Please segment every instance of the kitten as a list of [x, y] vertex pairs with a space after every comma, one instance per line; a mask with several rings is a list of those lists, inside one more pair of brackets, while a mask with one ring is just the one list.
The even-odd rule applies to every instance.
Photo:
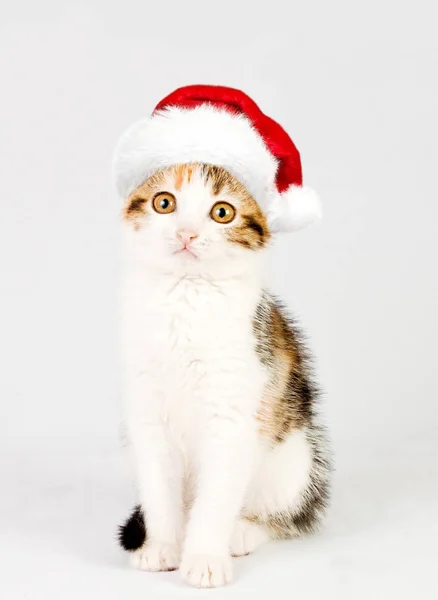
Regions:
[[326, 438], [315, 417], [316, 389], [311, 379], [308, 357], [300, 334], [277, 300], [264, 290], [262, 280], [262, 259], [271, 235], [264, 214], [245, 188], [224, 169], [203, 164], [183, 164], [156, 173], [129, 196], [123, 211], [126, 263], [123, 291], [123, 326], [126, 424], [135, 464], [140, 503], [120, 529], [120, 542], [138, 568], [151, 571], [180, 569], [182, 577], [195, 587], [217, 587], [232, 580], [232, 556], [244, 556], [271, 539], [292, 537], [315, 530], [321, 522], [328, 501], [330, 472]]

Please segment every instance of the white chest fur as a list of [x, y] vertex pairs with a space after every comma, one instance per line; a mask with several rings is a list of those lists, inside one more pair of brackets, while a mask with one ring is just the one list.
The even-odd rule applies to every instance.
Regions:
[[[148, 275], [143, 272], [130, 272], [125, 279], [123, 306], [123, 341], [127, 390], [131, 388], [130, 398], [136, 398], [135, 414], [148, 421], [166, 422], [171, 434], [182, 444], [192, 446], [206, 421], [220, 414], [232, 418], [236, 415], [254, 413], [266, 378], [254, 350], [255, 342], [252, 327], [253, 316], [260, 296], [260, 286], [253, 280], [233, 279], [213, 282], [199, 276], [171, 277]], [[137, 391], [132, 393], [133, 385]]]

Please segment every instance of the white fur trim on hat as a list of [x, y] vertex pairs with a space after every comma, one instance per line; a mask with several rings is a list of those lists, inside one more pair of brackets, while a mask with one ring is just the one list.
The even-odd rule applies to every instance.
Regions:
[[119, 194], [125, 198], [155, 172], [177, 164], [201, 162], [223, 167], [244, 185], [268, 216], [274, 231], [292, 231], [307, 226], [321, 211], [315, 195], [311, 194], [309, 189], [292, 186], [280, 195], [277, 191], [275, 181], [278, 163], [265, 144], [262, 138], [245, 116], [219, 109], [209, 104], [204, 104], [188, 109], [172, 106], [156, 112], [150, 117], [134, 124], [123, 134], [116, 148], [113, 164], [115, 182]]

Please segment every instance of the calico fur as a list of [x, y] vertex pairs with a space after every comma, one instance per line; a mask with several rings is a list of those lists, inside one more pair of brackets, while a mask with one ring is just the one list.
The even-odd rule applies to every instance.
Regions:
[[[224, 169], [206, 164], [186, 164], [157, 172], [128, 197], [123, 211], [126, 263], [123, 291], [122, 338], [124, 351], [125, 417], [136, 470], [140, 502], [120, 530], [119, 543], [132, 554], [135, 565], [147, 570], [167, 570], [179, 567], [184, 580], [197, 587], [214, 587], [227, 583], [232, 577], [231, 556], [246, 554], [270, 539], [291, 537], [317, 530], [322, 522], [329, 498], [330, 462], [326, 433], [317, 420], [318, 391], [312, 376], [309, 356], [301, 333], [280, 303], [265, 290], [262, 277], [264, 251], [272, 237], [264, 214], [245, 188]], [[209, 216], [216, 201], [229, 202], [236, 210], [236, 218], [228, 225], [216, 223]], [[171, 214], [158, 214], [152, 209], [152, 197], [163, 190], [176, 197], [176, 210]], [[190, 251], [182, 250], [177, 233], [191, 231]]]

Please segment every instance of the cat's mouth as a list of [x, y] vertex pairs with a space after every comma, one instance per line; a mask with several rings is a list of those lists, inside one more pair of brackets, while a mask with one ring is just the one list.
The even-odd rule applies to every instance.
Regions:
[[199, 258], [197, 254], [194, 251], [187, 247], [184, 247], [176, 251], [172, 254], [188, 257], [191, 257], [197, 259]]

